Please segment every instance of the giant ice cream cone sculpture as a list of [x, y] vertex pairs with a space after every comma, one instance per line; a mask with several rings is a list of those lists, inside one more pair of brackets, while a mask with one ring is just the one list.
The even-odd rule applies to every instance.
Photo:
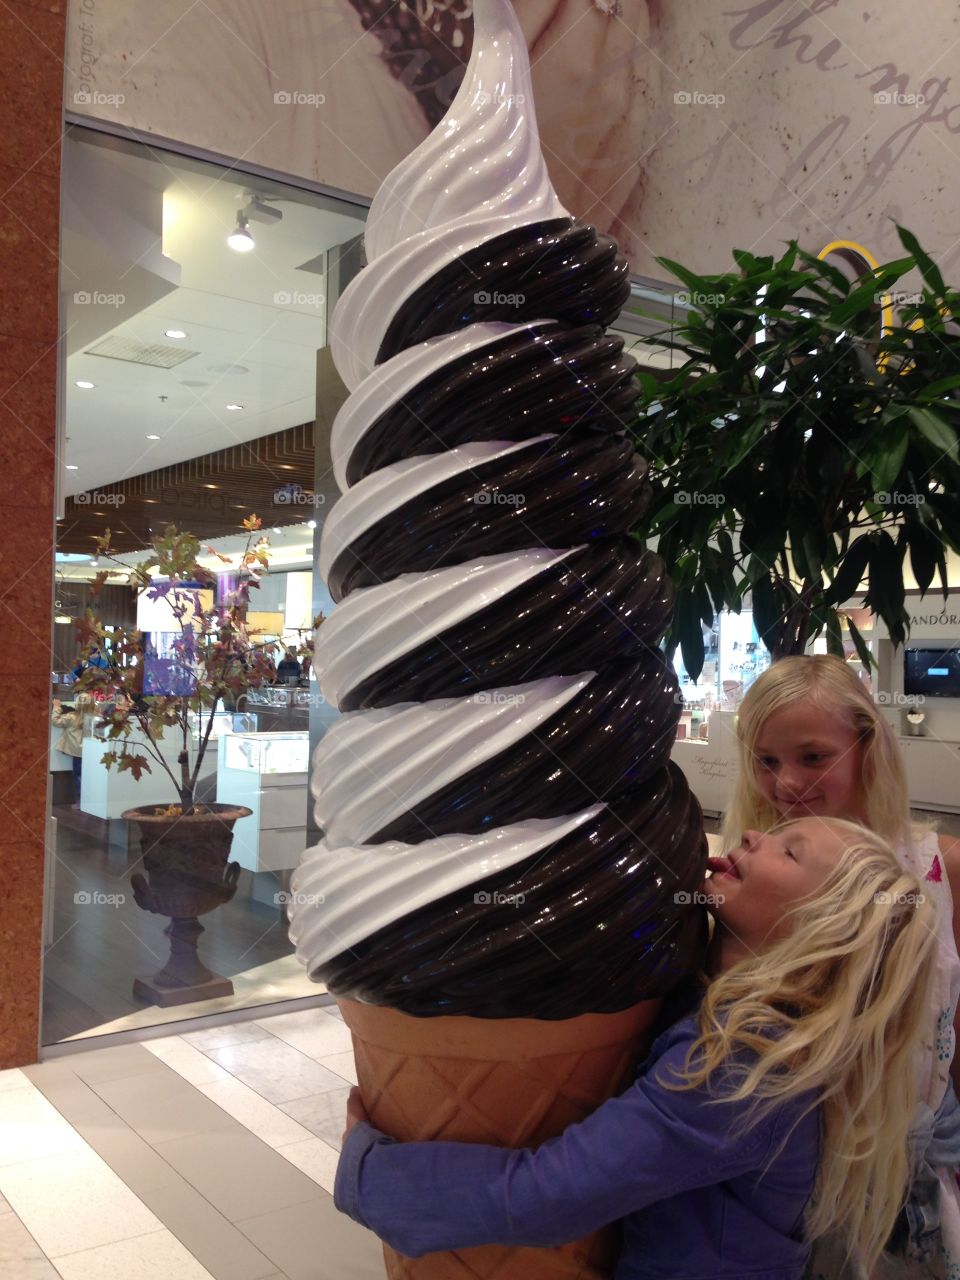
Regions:
[[[679, 714], [676, 677], [658, 647], [669, 620], [672, 592], [661, 560], [627, 535], [648, 501], [644, 466], [623, 431], [637, 393], [621, 341], [603, 333], [628, 297], [627, 266], [614, 241], [572, 218], [557, 201], [539, 149], [525, 44], [508, 0], [475, 0], [475, 44], [462, 86], [441, 126], [387, 178], [373, 201], [365, 235], [368, 262], [336, 306], [332, 338], [333, 359], [351, 393], [332, 428], [332, 451], [341, 497], [325, 520], [319, 568], [339, 606], [320, 632], [315, 662], [326, 698], [346, 713], [324, 737], [314, 759], [315, 812], [325, 835], [295, 873], [291, 931], [302, 961], [338, 998], [353, 1035], [361, 1089], [373, 1122], [393, 1136], [536, 1145], [582, 1117], [629, 1082], [658, 1002], [701, 959], [706, 920], [689, 898], [702, 879], [706, 853], [699, 808], [669, 756]], [[411, 1261], [384, 1249], [390, 1277], [588, 1280], [608, 1275], [617, 1240], [603, 1234], [558, 1250], [478, 1248]]]

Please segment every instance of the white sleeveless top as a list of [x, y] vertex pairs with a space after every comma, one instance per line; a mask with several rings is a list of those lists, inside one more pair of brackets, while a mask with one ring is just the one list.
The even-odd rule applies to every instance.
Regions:
[[[922, 1067], [924, 1100], [935, 1114], [947, 1088], [955, 1046], [954, 1020], [960, 991], [960, 964], [953, 932], [952, 919], [953, 901], [949, 883], [940, 854], [937, 833], [930, 830], [918, 840], [912, 850], [899, 845], [897, 855], [901, 865], [923, 883], [924, 891], [932, 894], [940, 909], [938, 928], [939, 954], [936, 977], [930, 1005], [929, 1036], [925, 1041]], [[942, 1168], [937, 1170], [941, 1187], [941, 1229], [948, 1280], [960, 1280], [960, 1192], [957, 1169]]]

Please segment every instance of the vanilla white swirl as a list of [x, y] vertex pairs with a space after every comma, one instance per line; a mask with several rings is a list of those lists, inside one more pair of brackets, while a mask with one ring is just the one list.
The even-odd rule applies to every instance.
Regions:
[[299, 957], [312, 975], [325, 962], [401, 918], [470, 884], [482, 885], [484, 878], [519, 864], [595, 818], [606, 806], [598, 804], [572, 815], [549, 819], [530, 819], [477, 835], [452, 835], [429, 839], [417, 845], [389, 841], [380, 845], [330, 849], [324, 841], [306, 851], [291, 880], [290, 935]]
[[363, 533], [419, 495], [453, 477], [486, 463], [522, 450], [537, 442], [556, 438], [549, 433], [518, 442], [478, 442], [460, 446], [442, 454], [406, 459], [381, 469], [366, 477], [337, 501], [326, 520], [322, 533], [319, 561], [319, 572], [326, 581], [337, 556]]
[[402, 575], [388, 583], [355, 590], [341, 602], [319, 630], [315, 645], [314, 668], [326, 701], [339, 707], [346, 693], [376, 672], [514, 590], [574, 550], [532, 549], [479, 558], [452, 567]]
[[477, 323], [450, 334], [431, 339], [404, 350], [374, 369], [346, 400], [334, 419], [330, 445], [336, 482], [342, 493], [349, 489], [346, 472], [351, 454], [364, 433], [387, 411], [417, 386], [451, 363], [513, 334], [555, 321], [532, 321], [518, 326], [500, 322]]
[[418, 704], [346, 714], [330, 728], [315, 750], [312, 784], [316, 820], [330, 849], [361, 843], [428, 796], [535, 731], [590, 684], [596, 673], [587, 672], [574, 676], [552, 676], [514, 686], [480, 692], [469, 697], [440, 699]]

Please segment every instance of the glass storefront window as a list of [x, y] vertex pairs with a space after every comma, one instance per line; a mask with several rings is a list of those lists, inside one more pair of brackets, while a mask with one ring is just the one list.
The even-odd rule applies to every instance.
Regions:
[[[302, 661], [317, 616], [330, 602], [312, 574], [316, 531], [334, 484], [323, 475], [327, 441], [314, 438], [318, 402], [335, 403], [343, 388], [329, 373], [326, 321], [353, 263], [366, 212], [364, 207], [270, 178], [72, 126], [64, 139], [62, 249], [63, 360], [54, 656], [51, 675], [51, 811], [42, 1039], [46, 1044], [321, 994], [294, 957], [282, 908], [291, 872], [311, 840], [305, 745], [314, 714], [327, 717], [311, 665]], [[182, 742], [166, 734], [142, 776], [105, 767], [102, 755], [115, 746], [92, 728], [110, 706], [76, 702], [81, 641], [75, 624], [92, 602], [93, 578], [114, 566], [97, 558], [97, 538], [110, 528], [112, 544], [128, 567], [142, 557], [152, 535], [171, 524], [200, 538], [204, 565], [218, 576], [202, 607], [220, 605], [238, 585], [218, 556], [236, 557], [246, 539], [240, 523], [251, 512], [262, 517], [271, 568], [251, 597], [246, 617], [253, 641], [279, 663], [292, 648], [276, 682], [220, 706], [202, 760], [197, 790], [200, 803], [240, 804], [253, 812], [237, 824], [229, 869], [205, 896], [190, 884], [201, 854], [170, 863], [182, 881], [176, 894], [160, 891], [155, 844], [120, 815], [129, 808], [179, 800], [166, 766], [177, 769], [178, 751], [194, 762], [203, 742], [194, 716]], [[169, 677], [176, 627], [134, 596], [122, 572], [108, 578], [95, 603], [104, 624], [143, 634], [145, 706], [149, 701], [148, 666]], [[212, 978], [172, 964], [170, 929], [177, 912], [203, 926], [195, 954]], [[263, 753], [262, 769], [237, 770], [235, 751], [252, 743]], [[241, 254], [227, 239], [245, 226], [254, 246]], [[106, 638], [103, 661], [115, 655]]]
[[771, 659], [754, 626], [752, 610], [744, 609], [739, 615], [727, 611], [715, 616], [712, 628], [703, 627], [705, 657], [703, 670], [695, 683], [686, 672], [679, 647], [673, 660], [684, 704], [678, 732], [679, 737], [707, 738], [710, 714], [715, 711], [735, 712], [742, 698], [754, 681], [770, 664]]

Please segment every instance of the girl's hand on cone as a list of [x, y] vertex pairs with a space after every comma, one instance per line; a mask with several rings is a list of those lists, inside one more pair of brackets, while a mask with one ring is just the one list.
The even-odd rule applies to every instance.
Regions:
[[359, 1088], [355, 1086], [350, 1089], [347, 1105], [347, 1121], [342, 1140], [345, 1142], [350, 1131], [359, 1122], [369, 1122], [369, 1117], [364, 1107]]

